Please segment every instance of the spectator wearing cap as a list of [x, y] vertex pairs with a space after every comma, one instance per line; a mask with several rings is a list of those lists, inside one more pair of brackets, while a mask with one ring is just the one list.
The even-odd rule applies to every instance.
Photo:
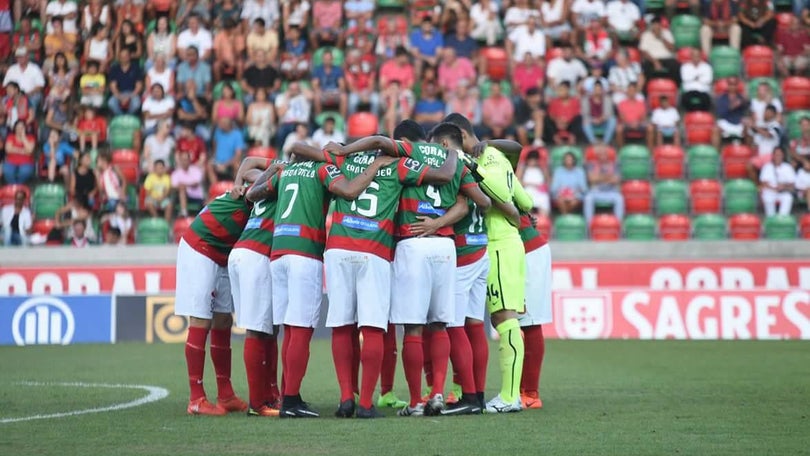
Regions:
[[361, 105], [367, 110], [375, 114], [379, 114], [380, 100], [379, 92], [375, 89], [376, 77], [376, 60], [374, 56], [370, 54], [362, 54], [360, 50], [354, 49], [347, 53], [344, 72], [346, 84], [348, 92], [348, 108], [349, 114], [357, 112]]
[[705, 55], [709, 55], [711, 51], [713, 41], [715, 36], [727, 36], [729, 44], [732, 48], [739, 50], [741, 39], [741, 29], [739, 24], [737, 15], [738, 11], [738, 2], [730, 0], [710, 0], [703, 2], [702, 14], [703, 22], [700, 31], [701, 49]]
[[681, 83], [681, 89], [683, 93], [681, 97], [681, 104], [686, 111], [708, 111], [711, 106], [711, 94], [713, 78], [713, 71], [710, 65], [702, 60], [701, 51], [697, 49], [691, 49], [689, 61], [681, 65], [680, 69]]
[[429, 130], [442, 121], [445, 115], [446, 108], [444, 103], [438, 96], [438, 88], [433, 82], [424, 84], [422, 88], [421, 96], [414, 106], [414, 112], [413, 116], [415, 121], [421, 124], [425, 130]]
[[192, 47], [196, 49], [199, 58], [205, 61], [210, 59], [213, 47], [212, 33], [202, 26], [200, 17], [192, 13], [188, 20], [188, 28], [179, 34], [177, 40], [177, 47], [181, 59], [185, 60], [189, 59], [188, 49]]
[[742, 40], [741, 44], [743, 48], [755, 44], [761, 44], [770, 46], [773, 41], [774, 33], [776, 29], [776, 22], [773, 2], [770, 0], [740, 0], [738, 8], [738, 13], [737, 18], [741, 26], [741, 32]]
[[580, 100], [571, 96], [571, 87], [567, 81], [563, 81], [556, 86], [557, 96], [549, 102], [548, 110], [548, 114], [550, 121], [548, 127], [548, 133], [553, 142], [558, 145], [563, 144], [573, 145], [581, 135], [581, 105]]
[[673, 80], [677, 83], [679, 78], [679, 64], [675, 58], [675, 51], [674, 38], [670, 30], [663, 28], [660, 17], [655, 17], [651, 22], [650, 27], [641, 34], [638, 48], [642, 55], [643, 61], [644, 72], [647, 79], [654, 77], [666, 77]]
[[281, 20], [279, 4], [279, 0], [245, 0], [242, 6], [241, 18], [246, 28], [258, 18], [262, 18], [269, 28], [276, 30]]
[[489, 46], [494, 45], [503, 33], [503, 28], [499, 16], [499, 7], [497, 2], [493, 0], [483, 0], [474, 2], [470, 10], [470, 20], [472, 23], [471, 37], [479, 41], [483, 41]]
[[314, 132], [312, 136], [312, 140], [318, 148], [323, 148], [330, 142], [339, 143], [343, 143], [346, 141], [346, 137], [343, 131], [336, 129], [335, 117], [329, 116], [323, 121], [323, 125]]
[[183, 52], [186, 58], [178, 65], [176, 82], [178, 90], [182, 91], [184, 86], [188, 81], [193, 80], [195, 84], [197, 96], [200, 96], [210, 100], [212, 96], [212, 74], [210, 65], [206, 62], [200, 59], [198, 50], [194, 46], [186, 48]]
[[508, 37], [505, 44], [508, 53], [512, 55], [512, 59], [516, 62], [521, 62], [527, 54], [531, 54], [535, 58], [541, 58], [545, 56], [546, 50], [549, 46], [548, 39], [543, 30], [538, 27], [540, 19], [535, 15], [530, 15], [524, 27], [519, 27], [512, 31]]
[[494, 82], [490, 88], [490, 94], [482, 102], [481, 131], [481, 136], [487, 138], [492, 138], [515, 137], [514, 120], [514, 106], [510, 98], [504, 95], [499, 82]]
[[736, 77], [728, 78], [727, 85], [727, 90], [718, 97], [715, 102], [716, 126], [713, 133], [713, 146], [719, 149], [722, 139], [736, 138], [740, 139], [744, 139], [744, 121], [749, 109], [749, 103], [744, 90], [740, 90], [740, 80]]
[[143, 91], [143, 75], [139, 63], [131, 61], [130, 52], [128, 48], [124, 47], [119, 52], [118, 61], [112, 65], [108, 76], [108, 80], [111, 93], [108, 103], [108, 107], [114, 115], [121, 115], [125, 113], [132, 114], [137, 113], [140, 108], [141, 100], [141, 95]]
[[334, 65], [334, 58], [331, 50], [326, 50], [323, 54], [322, 64], [315, 67], [312, 73], [312, 86], [314, 93], [314, 106], [316, 115], [322, 112], [324, 106], [337, 106], [341, 115], [346, 118], [347, 113], [348, 97], [346, 91], [346, 83], [342, 67]]
[[517, 136], [520, 143], [525, 145], [530, 143], [538, 147], [544, 145], [545, 141], [544, 135], [546, 122], [548, 122], [546, 114], [546, 107], [543, 101], [543, 95], [540, 87], [533, 87], [528, 89], [524, 97], [520, 98], [516, 106], [515, 113], [515, 119]]
[[640, 8], [635, 4], [628, 0], [612, 0], [607, 3], [605, 12], [608, 26], [612, 32], [616, 34], [621, 41], [632, 41], [638, 38], [639, 33], [638, 24], [642, 17]]
[[312, 13], [313, 20], [310, 41], [313, 46], [341, 45], [342, 41], [342, 27], [343, 13], [342, 2], [337, 0], [315, 0], [313, 4]]
[[469, 83], [477, 79], [476, 72], [472, 62], [467, 57], [458, 57], [454, 48], [445, 48], [442, 53], [441, 62], [438, 67], [438, 83], [442, 92], [447, 96], [454, 91], [459, 82], [464, 81]]
[[410, 62], [408, 56], [408, 51], [402, 47], [396, 49], [396, 55], [394, 59], [387, 60], [380, 66], [380, 86], [383, 90], [389, 87], [391, 81], [396, 80], [401, 88], [412, 89], [416, 81], [415, 70], [414, 66]]
[[209, 183], [213, 184], [221, 180], [234, 180], [236, 171], [241, 163], [243, 154], [246, 148], [242, 131], [235, 127], [234, 122], [228, 117], [219, 118], [213, 137], [213, 150], [212, 159], [208, 161], [208, 167], [207, 171]]
[[7, 70], [3, 80], [3, 86], [7, 86], [9, 83], [13, 82], [17, 84], [21, 90], [27, 97], [34, 111], [40, 106], [42, 99], [42, 92], [45, 85], [45, 80], [43, 72], [38, 65], [29, 61], [29, 54], [26, 48], [20, 47], [15, 52], [16, 63], [10, 66]]
[[572, 46], [566, 43], [561, 46], [563, 54], [559, 57], [551, 60], [548, 64], [546, 71], [549, 86], [555, 88], [560, 84], [564, 82], [571, 88], [576, 88], [581, 80], [587, 77], [588, 73], [584, 64], [579, 60], [575, 58]]
[[454, 91], [447, 94], [446, 110], [446, 114], [459, 113], [463, 115], [471, 121], [473, 125], [480, 125], [482, 118], [481, 104], [475, 92], [469, 89], [470, 83], [466, 80], [461, 80], [456, 85]]

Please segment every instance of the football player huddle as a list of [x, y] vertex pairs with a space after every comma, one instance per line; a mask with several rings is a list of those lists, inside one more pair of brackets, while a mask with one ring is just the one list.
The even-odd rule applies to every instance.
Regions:
[[[479, 141], [468, 119], [451, 113], [428, 134], [418, 123], [407, 119], [396, 127], [392, 138], [381, 136], [363, 137], [347, 145], [330, 144], [321, 150], [302, 143], [294, 144], [291, 164], [249, 157], [242, 162], [233, 190], [211, 201], [196, 218], [178, 246], [176, 313], [190, 318], [185, 351], [190, 389], [189, 414], [216, 415], [246, 411], [248, 415], [293, 418], [320, 416], [300, 395], [314, 329], [319, 324], [325, 278], [328, 301], [326, 326], [332, 329], [332, 352], [340, 393], [337, 417], [380, 418], [382, 407], [396, 407], [400, 416], [426, 416], [516, 412], [542, 406], [538, 391], [544, 348], [542, 325], [551, 322], [551, 259], [547, 240], [536, 231], [529, 212], [533, 203], [516, 178], [505, 154], [520, 153], [520, 144], [506, 140]], [[236, 326], [247, 330], [243, 353], [249, 392], [248, 402], [237, 397], [231, 385], [231, 337], [234, 314]], [[487, 402], [484, 397], [490, 346], [484, 321], [487, 314], [499, 337], [500, 393]], [[397, 325], [403, 325], [401, 357], [410, 396], [401, 402], [392, 391], [397, 358]], [[216, 403], [209, 402], [202, 382], [208, 336], [218, 389]], [[446, 377], [451, 362], [453, 375], [449, 389]], [[379, 381], [381, 390], [375, 405], [373, 395]], [[326, 230], [331, 205], [331, 226]], [[281, 372], [279, 383], [279, 340]]]

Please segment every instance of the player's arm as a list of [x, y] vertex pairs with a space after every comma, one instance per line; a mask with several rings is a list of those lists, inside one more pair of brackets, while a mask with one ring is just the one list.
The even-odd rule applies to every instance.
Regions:
[[435, 168], [426, 165], [426, 170], [422, 180], [422, 183], [440, 186], [450, 183], [454, 177], [458, 166], [458, 155], [455, 150], [449, 150], [445, 161], [440, 168]]
[[488, 211], [492, 206], [492, 201], [481, 189], [478, 185], [462, 185], [460, 190], [463, 195], [471, 199], [479, 208], [483, 212]]
[[505, 203], [496, 200], [492, 200], [492, 207], [497, 209], [501, 212], [509, 223], [515, 227], [520, 227], [520, 213], [517, 207], [513, 204], [509, 202]]
[[467, 202], [467, 198], [462, 194], [458, 194], [456, 202], [445, 214], [437, 218], [433, 218], [426, 216], [417, 216], [418, 222], [411, 225], [410, 230], [411, 234], [421, 237], [428, 236], [433, 234], [440, 229], [446, 226], [451, 226], [458, 222], [466, 216], [469, 211], [469, 206]]
[[[257, 157], [246, 157], [241, 163], [237, 171], [234, 183], [236, 188], [242, 188], [245, 182], [253, 182], [261, 175], [261, 171], [265, 170], [270, 163], [269, 159]], [[259, 172], [251, 172], [256, 169]]]
[[[367, 188], [376, 176], [379, 169], [390, 164], [395, 162], [397, 158], [384, 156], [376, 158], [365, 170], [365, 171], [354, 178], [350, 180], [343, 178], [338, 178], [332, 181], [328, 188], [330, 192], [339, 197], [349, 200], [354, 200]], [[339, 169], [333, 165], [329, 165], [334, 169], [330, 172], [334, 172], [338, 176], [342, 176]]]
[[506, 154], [513, 155], [518, 155], [522, 152], [523, 146], [516, 141], [503, 139], [497, 139], [493, 140], [486, 140], [480, 142], [474, 146], [473, 154], [476, 156], [480, 156], [487, 147], [492, 147]]
[[276, 189], [271, 183], [272, 178], [283, 168], [283, 164], [275, 163], [269, 167], [255, 180], [253, 185], [249, 188], [246, 194], [246, 200], [253, 202], [264, 200], [276, 195]]
[[322, 162], [326, 161], [325, 156], [323, 151], [304, 142], [299, 141], [293, 144], [290, 150], [292, 154], [305, 160], [310, 161], [318, 162]]
[[379, 135], [375, 135], [360, 139], [344, 146], [331, 142], [324, 147], [324, 150], [338, 156], [362, 152], [372, 150], [379, 150], [387, 155], [394, 156], [399, 156], [397, 142], [387, 137]]
[[473, 161], [469, 155], [464, 155], [461, 158], [473, 177], [488, 196], [504, 203], [512, 201], [512, 193], [510, 190], [510, 179], [511, 169], [507, 169], [496, 164], [485, 167]]
[[520, 212], [528, 213], [533, 208], [534, 204], [533, 200], [530, 194], [526, 192], [519, 180], [515, 178], [513, 182], [513, 193], [514, 191], [513, 201], [515, 205]]

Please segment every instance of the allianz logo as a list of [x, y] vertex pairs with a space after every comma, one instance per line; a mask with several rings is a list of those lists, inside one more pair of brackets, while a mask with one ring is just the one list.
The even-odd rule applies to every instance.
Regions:
[[72, 341], [75, 330], [75, 318], [68, 305], [54, 297], [41, 296], [28, 299], [19, 306], [13, 315], [12, 324], [12, 333], [14, 341], [18, 346], [31, 345], [68, 345]]

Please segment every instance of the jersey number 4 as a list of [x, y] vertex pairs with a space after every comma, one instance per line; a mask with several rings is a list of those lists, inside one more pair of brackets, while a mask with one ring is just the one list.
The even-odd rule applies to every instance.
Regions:
[[[371, 182], [371, 184], [358, 196], [356, 200], [352, 201], [351, 210], [359, 215], [370, 218], [373, 218], [377, 216], [378, 202], [378, 197], [376, 194], [369, 192], [372, 190], [377, 191], [381, 188], [377, 182]], [[360, 201], [368, 201], [368, 207], [366, 208], [362, 207], [357, 203]]]

